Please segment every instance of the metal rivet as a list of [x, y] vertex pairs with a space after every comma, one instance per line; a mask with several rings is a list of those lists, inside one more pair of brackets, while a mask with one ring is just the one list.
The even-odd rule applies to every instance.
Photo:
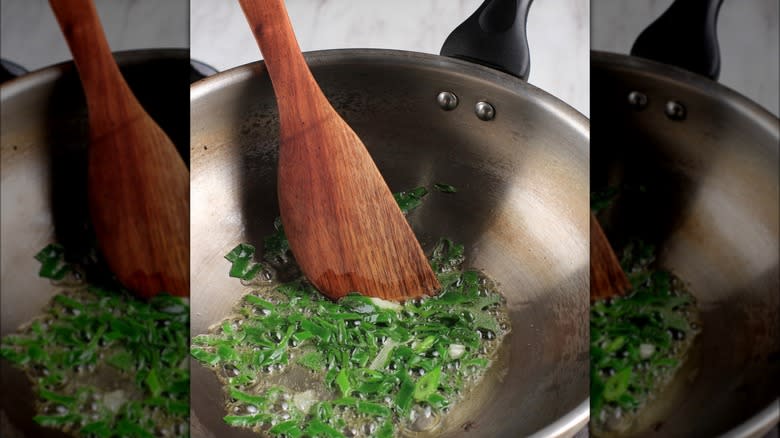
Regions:
[[437, 101], [439, 105], [443, 110], [448, 111], [452, 110], [456, 108], [458, 104], [458, 100], [457, 96], [453, 93], [449, 91], [441, 91], [437, 96]]
[[479, 101], [475, 106], [475, 112], [478, 118], [484, 121], [489, 121], [494, 119], [495, 115], [495, 109], [490, 103], [483, 101]]
[[648, 100], [647, 96], [641, 92], [635, 91], [631, 91], [628, 96], [628, 101], [629, 105], [633, 107], [634, 109], [639, 110], [643, 109], [647, 106]]
[[674, 101], [668, 101], [665, 106], [665, 114], [669, 119], [678, 121], [686, 119], [686, 109], [680, 102]]

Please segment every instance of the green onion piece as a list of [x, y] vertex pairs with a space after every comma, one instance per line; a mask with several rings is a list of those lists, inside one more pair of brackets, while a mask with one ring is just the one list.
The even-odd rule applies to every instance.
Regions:
[[400, 413], [401, 417], [405, 417], [408, 413], [411, 406], [412, 398], [415, 391], [415, 383], [408, 379], [404, 373], [402, 377], [401, 385], [398, 393], [395, 399], [395, 404]]
[[43, 399], [57, 403], [67, 406], [72, 406], [76, 403], [77, 399], [75, 397], [58, 394], [41, 388], [39, 394]]
[[297, 363], [301, 365], [314, 371], [320, 371], [324, 368], [325, 364], [323, 355], [318, 351], [314, 351], [305, 354], [297, 359]]
[[191, 355], [200, 362], [208, 364], [212, 366], [216, 365], [220, 360], [219, 356], [217, 354], [211, 353], [201, 349], [193, 347], [191, 350]]
[[435, 409], [441, 409], [449, 405], [449, 401], [441, 395], [434, 393], [429, 396], [427, 400], [428, 404]]
[[298, 438], [303, 435], [303, 431], [299, 427], [296, 420], [292, 420], [279, 423], [270, 429], [269, 432], [270, 434], [278, 436], [283, 435], [289, 438]]
[[377, 403], [366, 402], [361, 400], [357, 402], [357, 409], [359, 413], [380, 417], [389, 417], [391, 413], [390, 409], [384, 406]]
[[155, 438], [155, 436], [140, 426], [130, 421], [126, 420], [120, 420], [117, 424], [115, 428], [114, 432], [116, 436], [123, 436], [143, 438]]
[[436, 336], [428, 336], [422, 341], [416, 344], [412, 349], [417, 353], [421, 353], [426, 351], [430, 349], [433, 345], [436, 340]]
[[606, 382], [603, 393], [604, 400], [612, 401], [616, 400], [625, 393], [628, 388], [632, 373], [631, 368], [624, 368], [610, 377]]
[[229, 396], [234, 399], [241, 402], [254, 405], [259, 408], [261, 408], [267, 404], [269, 400], [265, 397], [261, 396], [252, 395], [236, 389], [231, 388], [229, 392]]
[[224, 362], [231, 362], [238, 361], [239, 358], [235, 351], [230, 345], [226, 344], [222, 344], [217, 346], [217, 354], [220, 360]]
[[88, 424], [80, 430], [81, 435], [86, 436], [92, 436], [102, 438], [109, 438], [112, 436], [112, 432], [107, 422], [103, 421], [97, 421]]
[[383, 424], [377, 432], [376, 438], [392, 438], [394, 433], [393, 427], [392, 423], [388, 420]]
[[457, 244], [448, 239], [441, 239], [434, 248], [431, 258], [431, 264], [435, 272], [442, 273], [446, 273], [452, 270], [461, 264], [464, 260], [464, 249], [463, 245]]
[[263, 259], [272, 265], [278, 266], [288, 264], [291, 260], [291, 254], [288, 240], [286, 236], [281, 222], [281, 218], [277, 217], [274, 222], [274, 233], [264, 239], [264, 252]]
[[336, 377], [335, 381], [342, 395], [342, 396], [346, 397], [350, 395], [351, 391], [351, 385], [347, 374], [346, 369], [341, 369], [341, 370]]
[[272, 311], [273, 311], [277, 308], [274, 304], [260, 298], [256, 296], [250, 294], [245, 297], [245, 300], [250, 304], [256, 307], [258, 307]]
[[440, 183], [436, 183], [435, 182], [434, 187], [437, 191], [445, 193], [455, 193], [458, 191], [457, 190], [454, 186], [446, 184]]
[[53, 301], [69, 309], [84, 310], [84, 305], [78, 301], [67, 296], [63, 295], [56, 295]]
[[392, 339], [387, 339], [383, 345], [382, 348], [374, 359], [368, 367], [373, 370], [382, 369], [386, 366], [388, 359], [396, 346], [398, 346], [398, 343]]
[[422, 199], [428, 192], [425, 187], [418, 187], [409, 191], [394, 193], [394, 197], [399, 207], [404, 214], [407, 214], [422, 204]]
[[81, 418], [81, 416], [76, 414], [69, 414], [65, 415], [37, 415], [32, 418], [37, 423], [43, 426], [50, 427], [55, 427], [73, 423], [77, 423]]
[[358, 399], [357, 399], [353, 397], [344, 397], [337, 399], [332, 402], [334, 406], [341, 406], [356, 407], [358, 403]]
[[427, 373], [416, 382], [414, 390], [414, 399], [420, 401], [424, 401], [437, 391], [441, 374], [441, 367], [436, 367], [432, 372]]
[[254, 415], [240, 416], [232, 415], [224, 416], [223, 420], [228, 424], [232, 426], [250, 427], [261, 424], [265, 423], [270, 417], [266, 414], [258, 414]]
[[618, 351], [624, 344], [625, 342], [625, 337], [621, 336], [619, 336], [610, 343], [605, 349], [606, 352], [610, 353]]
[[263, 266], [252, 261], [255, 249], [252, 245], [241, 243], [228, 253], [225, 258], [232, 263], [229, 273], [230, 277], [239, 278], [246, 281], [254, 279], [261, 270]]
[[312, 333], [318, 337], [321, 341], [326, 343], [330, 341], [331, 334], [330, 330], [309, 320], [303, 320], [300, 324], [303, 329]]
[[49, 244], [35, 255], [34, 258], [42, 263], [38, 275], [41, 277], [56, 280], [61, 280], [72, 268], [64, 261], [65, 251], [61, 245], [55, 244]]
[[149, 371], [145, 380], [146, 385], [152, 394], [152, 395], [156, 397], [160, 395], [162, 391], [162, 386], [158, 378], [156, 370], [154, 368]]
[[308, 426], [304, 432], [307, 436], [317, 437], [332, 438], [344, 438], [344, 435], [335, 429], [321, 421], [315, 419], [310, 422]]

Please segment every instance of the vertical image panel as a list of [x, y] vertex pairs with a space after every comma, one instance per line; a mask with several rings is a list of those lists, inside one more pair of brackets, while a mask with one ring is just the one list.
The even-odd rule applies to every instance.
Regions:
[[[615, 249], [613, 261], [591, 254], [591, 435], [606, 437], [734, 436], [741, 437], [777, 437], [778, 407], [780, 332], [779, 256], [780, 214], [780, 124], [777, 117], [778, 2], [669, 1], [634, 4], [604, 0], [591, 1], [591, 127], [591, 207], [604, 232], [606, 254]], [[595, 275], [615, 272], [614, 278]]]
[[[583, 436], [588, 414], [588, 251], [589, 199], [588, 56], [588, 1], [554, 1], [382, 2], [276, 0], [228, 2], [193, 1], [191, 28], [193, 56], [225, 71], [191, 85], [192, 235], [192, 435], [196, 437], [303, 436], [362, 437], [441, 436]], [[387, 248], [372, 246], [378, 234], [401, 247], [419, 245], [440, 286], [432, 296], [405, 300], [377, 299], [371, 284], [391, 281], [391, 273], [360, 278], [365, 286], [335, 301], [328, 282], [318, 281], [323, 259], [331, 263], [331, 278], [348, 279], [365, 265], [393, 266], [394, 258], [375, 258]], [[395, 199], [366, 202], [365, 187], [377, 187], [374, 174], [355, 174], [357, 159], [340, 159], [357, 138], [361, 155], [366, 150]], [[391, 214], [404, 214], [415, 238], [398, 243], [396, 234], [382, 235]], [[355, 262], [353, 255], [367, 247], [370, 254]], [[365, 218], [373, 227], [355, 237]], [[322, 127], [336, 125], [337, 135]]]
[[189, 367], [187, 362], [189, 334], [189, 72], [188, 1], [18, 1], [2, 1], [1, 51], [3, 75], [0, 87], [0, 137], [2, 217], [0, 311], [2, 315], [0, 434], [4, 437], [107, 436], [189, 436]]

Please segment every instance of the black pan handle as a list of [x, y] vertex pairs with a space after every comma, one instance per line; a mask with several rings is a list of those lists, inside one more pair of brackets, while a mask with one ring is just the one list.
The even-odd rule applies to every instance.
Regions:
[[527, 81], [530, 69], [530, 60], [526, 29], [526, 22], [530, 6], [533, 0], [485, 0], [479, 8], [450, 34], [443, 45], [440, 54], [446, 56], [460, 58], [506, 72]]
[[665, 12], [639, 35], [631, 50], [631, 55], [649, 59], [676, 66], [717, 81], [720, 71], [720, 54], [717, 36], [717, 18], [723, 0], [676, 0]]
[[219, 72], [215, 68], [203, 62], [194, 59], [190, 59], [190, 74], [189, 79], [191, 84], [197, 81], [206, 77], [211, 76]]
[[0, 84], [17, 77], [26, 74], [27, 70], [21, 66], [17, 64], [6, 59], [0, 59]]

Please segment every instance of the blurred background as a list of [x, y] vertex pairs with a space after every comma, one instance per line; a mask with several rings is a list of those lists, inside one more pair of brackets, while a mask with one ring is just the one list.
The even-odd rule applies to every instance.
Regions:
[[[113, 51], [147, 48], [187, 48], [189, 44], [189, 0], [94, 0], [110, 46]], [[68, 60], [72, 58], [47, 0], [1, 0], [0, 5], [0, 57], [18, 64], [30, 71]]]
[[[626, 2], [622, 0], [547, 0], [536, 2], [532, 7], [528, 23], [532, 62], [530, 82], [560, 98], [588, 116], [588, 88], [580, 85], [589, 81], [587, 48], [627, 54], [637, 35], [670, 5], [673, 0], [649, 0], [642, 2]], [[388, 48], [436, 53], [449, 32], [476, 9], [482, 0], [398, 0], [393, 2], [336, 0], [288, 0], [287, 4], [303, 50], [365, 47]], [[95, 0], [113, 50], [155, 47], [187, 47], [191, 43], [192, 56], [222, 70], [257, 60], [261, 56], [235, 1], [190, 0]], [[780, 114], [778, 39], [778, 2], [774, 0], [726, 0], [722, 6], [718, 27], [722, 61], [720, 82], [762, 105], [775, 115]], [[71, 59], [47, 2], [43, 0], [3, 0], [0, 4], [0, 56], [31, 70]]]
[[[443, 43], [450, 33], [477, 9], [483, 0], [362, 0], [287, 0], [286, 4], [302, 50], [306, 51], [343, 48], [385, 48], [438, 54]], [[545, 0], [532, 3], [527, 24], [531, 58], [530, 83], [552, 94], [588, 116], [589, 110], [589, 0]], [[237, 1], [191, 0], [191, 56], [222, 71], [226, 69], [261, 59], [261, 55]]]
[[[721, 70], [719, 82], [758, 103], [776, 116], [780, 114], [780, 96], [778, 89], [780, 78], [780, 57], [778, 19], [780, 3], [776, 0], [725, 0], [721, 8], [717, 27], [721, 56]], [[607, 0], [591, 0], [591, 49], [627, 54], [639, 33], [667, 9], [673, 0], [647, 0], [643, 1]]]

